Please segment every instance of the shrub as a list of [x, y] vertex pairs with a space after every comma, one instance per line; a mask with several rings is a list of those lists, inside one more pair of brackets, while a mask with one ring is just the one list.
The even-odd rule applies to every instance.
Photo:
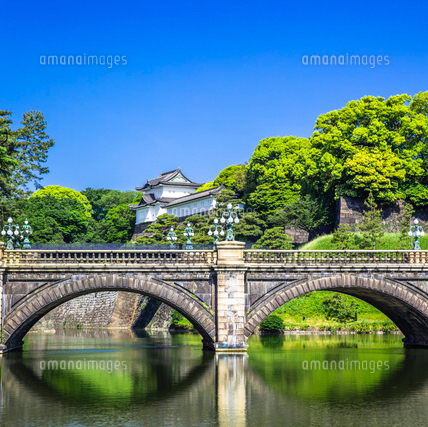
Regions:
[[326, 319], [335, 320], [343, 323], [351, 320], [355, 321], [357, 316], [357, 311], [358, 305], [352, 300], [349, 304], [346, 300], [342, 295], [335, 293], [326, 297], [322, 304], [326, 315]]
[[179, 311], [173, 310], [171, 314], [172, 324], [174, 325], [178, 325], [180, 321], [185, 317], [178, 312]]
[[283, 321], [279, 316], [272, 314], [265, 318], [260, 324], [260, 330], [270, 332], [280, 332], [284, 330], [285, 329], [285, 325]]

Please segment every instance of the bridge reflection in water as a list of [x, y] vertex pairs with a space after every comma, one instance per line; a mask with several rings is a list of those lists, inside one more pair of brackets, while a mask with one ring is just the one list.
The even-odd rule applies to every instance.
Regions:
[[[3, 426], [38, 425], [215, 425], [221, 426], [272, 425], [412, 425], [426, 425], [428, 418], [426, 401], [428, 394], [428, 355], [424, 352], [401, 349], [399, 336], [339, 337], [288, 337], [284, 339], [257, 337], [251, 338], [249, 354], [217, 354], [199, 351], [199, 336], [173, 336], [165, 333], [136, 339], [126, 332], [80, 332], [70, 335], [31, 334], [26, 352], [5, 354], [1, 361], [1, 417]], [[320, 360], [337, 361], [346, 359], [363, 361], [388, 362], [389, 369], [331, 370], [304, 369], [304, 362]], [[67, 369], [49, 369], [41, 362], [66, 361]], [[110, 361], [124, 363], [127, 369], [119, 370], [102, 368]], [[78, 360], [97, 361], [97, 369], [79, 367]]]

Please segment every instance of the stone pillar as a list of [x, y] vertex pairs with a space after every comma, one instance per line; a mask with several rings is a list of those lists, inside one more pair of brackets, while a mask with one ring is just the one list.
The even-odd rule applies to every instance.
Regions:
[[233, 352], [240, 351], [246, 351], [247, 345], [245, 341], [244, 328], [246, 316], [245, 307], [245, 271], [243, 254], [243, 250], [245, 246], [245, 242], [227, 241], [217, 243], [217, 248], [218, 254], [216, 272], [217, 276], [216, 297], [216, 310], [217, 342], [214, 343], [214, 350], [219, 351]]

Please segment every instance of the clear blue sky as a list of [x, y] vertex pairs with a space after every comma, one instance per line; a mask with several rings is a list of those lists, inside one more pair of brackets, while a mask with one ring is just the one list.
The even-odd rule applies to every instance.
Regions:
[[[56, 184], [81, 190], [89, 186], [129, 190], [164, 171], [179, 167], [194, 181], [210, 181], [226, 166], [247, 161], [261, 138], [280, 135], [310, 136], [318, 115], [345, 105], [347, 101], [371, 94], [387, 97], [399, 93], [413, 94], [427, 90], [428, 60], [427, 33], [428, 3], [421, 1], [354, 1], [321, 2], [187, 0], [83, 1], [38, 1], [2, 2], [2, 29], [0, 109], [12, 110], [17, 125], [25, 111], [36, 109], [43, 112], [48, 122], [48, 132], [56, 142], [49, 155], [48, 165], [51, 171], [43, 181], [44, 185]], [[377, 66], [306, 66], [302, 64], [302, 55], [387, 55], [390, 63]], [[126, 55], [127, 65], [95, 65], [40, 65], [42, 55], [85, 55]]]

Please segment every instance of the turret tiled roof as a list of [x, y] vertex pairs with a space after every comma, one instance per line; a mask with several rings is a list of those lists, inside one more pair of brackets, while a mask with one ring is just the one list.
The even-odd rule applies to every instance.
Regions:
[[209, 196], [213, 196], [219, 194], [224, 188], [223, 184], [221, 186], [196, 193], [195, 193], [177, 198], [167, 198], [155, 199], [152, 194], [144, 194], [139, 204], [129, 205], [130, 209], [135, 209], [146, 206], [154, 204], [160, 202], [162, 207], [166, 208], [184, 203], [190, 202]]
[[[147, 181], [145, 185], [143, 186], [136, 187], [136, 190], [140, 191], [143, 190], [148, 190], [156, 186], [161, 185], [172, 185], [193, 187], [197, 188], [203, 184], [194, 182], [189, 179], [182, 173], [179, 167], [178, 169], [160, 174], [158, 177]], [[180, 181], [176, 181], [172, 180], [180, 174], [184, 180]]]

